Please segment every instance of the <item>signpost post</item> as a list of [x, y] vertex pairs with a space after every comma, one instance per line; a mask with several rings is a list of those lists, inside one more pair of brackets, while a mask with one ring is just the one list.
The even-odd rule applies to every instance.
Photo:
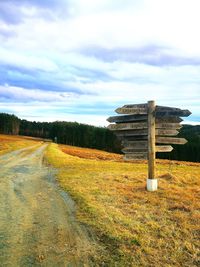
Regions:
[[157, 190], [157, 179], [155, 179], [155, 137], [155, 102], [153, 101], [149, 101], [148, 104], [148, 170], [147, 189], [149, 191], [153, 191]]
[[[183, 120], [180, 117], [188, 116], [192, 113], [188, 110], [182, 110], [178, 108], [162, 106], [156, 106], [154, 101], [148, 101], [148, 104], [130, 104], [116, 109], [115, 112], [122, 115], [109, 117], [107, 120], [111, 123], [108, 127], [110, 130], [114, 131], [118, 138], [122, 141], [124, 157], [125, 160], [142, 160], [148, 159], [148, 166], [147, 191], [153, 191], [157, 190], [157, 181], [155, 173], [155, 166], [156, 152], [171, 152], [174, 148], [168, 144], [184, 144], [188, 141], [183, 138], [175, 138], [171, 136], [177, 136], [178, 130], [182, 127], [179, 123]], [[165, 144], [163, 145], [156, 145], [158, 144]]]

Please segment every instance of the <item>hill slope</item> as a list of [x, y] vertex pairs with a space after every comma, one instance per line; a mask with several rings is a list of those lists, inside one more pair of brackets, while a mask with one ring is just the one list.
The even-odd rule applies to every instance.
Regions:
[[199, 241], [200, 223], [200, 193], [199, 189], [200, 183], [200, 164], [179, 162], [175, 161], [158, 160], [157, 169], [157, 176], [159, 179], [159, 190], [153, 193], [147, 192], [145, 188], [147, 172], [147, 166], [144, 161], [132, 163], [123, 162], [119, 155], [105, 153], [105, 152], [74, 147], [51, 144], [48, 148], [46, 155], [48, 162], [58, 169], [58, 181], [63, 188], [70, 193], [77, 203], [77, 213], [79, 221], [91, 227], [96, 234], [104, 249], [100, 258], [105, 266], [199, 266], [199, 261], [198, 254], [200, 251]]
[[[112, 152], [120, 153], [121, 149], [120, 144], [113, 132], [104, 127], [97, 127], [80, 123], [74, 122], [57, 121], [53, 122], [34, 122], [23, 120], [21, 120], [15, 116], [10, 114], [0, 113], [0, 133], [5, 134], [17, 134], [35, 137], [46, 138], [50, 138], [57, 141], [59, 143], [82, 147], [94, 148]], [[200, 126], [184, 125], [180, 132], [179, 137], [185, 137], [188, 141], [187, 145], [182, 146], [178, 145], [174, 145], [174, 150], [170, 153], [158, 153], [157, 157], [160, 158], [182, 160], [187, 161], [200, 162]]]

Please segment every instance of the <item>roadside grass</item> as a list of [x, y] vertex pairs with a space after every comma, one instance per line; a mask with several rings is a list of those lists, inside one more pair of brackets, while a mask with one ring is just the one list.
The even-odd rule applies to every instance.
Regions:
[[25, 147], [34, 145], [38, 144], [38, 142], [34, 140], [32, 140], [24, 139], [23, 137], [10, 135], [4, 135], [0, 134], [0, 155], [13, 151], [17, 149], [20, 149]]
[[[169, 161], [159, 160], [157, 166], [157, 176], [159, 179], [159, 190], [155, 192], [147, 192], [145, 188], [147, 171], [147, 167], [144, 162], [132, 163], [109, 161], [111, 160], [88, 159], [88, 152], [93, 153], [93, 150], [86, 149], [86, 159], [84, 159], [84, 150], [67, 146], [59, 146], [51, 143], [48, 148], [46, 154], [49, 163], [59, 170], [57, 178], [64, 190], [68, 192], [76, 202], [77, 206], [77, 216], [79, 221], [91, 227], [96, 234], [97, 238], [104, 248], [104, 252], [100, 256], [98, 265], [103, 266], [199, 266], [200, 262], [199, 254], [200, 252], [200, 242], [199, 244], [200, 230], [200, 164], [171, 162], [169, 167]], [[78, 155], [81, 151], [81, 158], [67, 154], [68, 153]], [[105, 152], [98, 151], [100, 154]]]

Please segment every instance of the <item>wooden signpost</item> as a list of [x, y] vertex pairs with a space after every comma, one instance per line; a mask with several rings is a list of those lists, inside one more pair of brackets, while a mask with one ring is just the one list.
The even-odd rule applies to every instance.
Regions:
[[[125, 160], [142, 160], [148, 159], [148, 168], [147, 191], [153, 191], [157, 190], [157, 180], [155, 177], [155, 164], [156, 152], [170, 152], [174, 149], [170, 144], [184, 144], [188, 141], [183, 138], [173, 138], [179, 133], [178, 130], [182, 127], [179, 123], [183, 120], [179, 117], [186, 117], [192, 113], [188, 110], [182, 110], [178, 108], [162, 106], [156, 106], [154, 101], [148, 101], [148, 104], [135, 104], [125, 105], [122, 107], [116, 109], [115, 112], [122, 115], [109, 117], [107, 121], [111, 123], [108, 127], [110, 130], [114, 131], [118, 138], [118, 139], [122, 141], [124, 157]], [[158, 144], [165, 144], [163, 145], [156, 145]]]

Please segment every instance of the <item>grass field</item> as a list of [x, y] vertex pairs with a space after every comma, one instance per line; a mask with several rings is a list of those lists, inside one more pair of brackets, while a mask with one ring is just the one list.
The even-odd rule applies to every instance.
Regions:
[[10, 152], [14, 150], [23, 148], [25, 147], [34, 145], [38, 144], [38, 142], [35, 138], [35, 141], [34, 138], [26, 138], [28, 139], [18, 136], [14, 136], [4, 135], [0, 134], [0, 155]]
[[[159, 180], [159, 191], [148, 193], [145, 188], [147, 171], [146, 161], [136, 161], [132, 163], [123, 162], [122, 156], [97, 150], [52, 144], [50, 144], [46, 152], [46, 160], [58, 169], [57, 179], [62, 188], [68, 192], [76, 202], [78, 220], [92, 230], [99, 244], [95, 258], [96, 266], [189, 266], [199, 266], [200, 262], [200, 168], [200, 163], [181, 162], [177, 161], [157, 160], [157, 176]], [[14, 136], [0, 135], [0, 155], [18, 149], [39, 144], [37, 140]]]
[[101, 266], [199, 266], [200, 262], [200, 244], [199, 240], [200, 234], [200, 163], [189, 163], [173, 161], [158, 160], [157, 165], [157, 176], [159, 179], [159, 190], [155, 192], [147, 192], [145, 188], [147, 171], [146, 161], [130, 163], [123, 162], [121, 156], [96, 150], [51, 144], [48, 148], [46, 155], [47, 160], [59, 170], [57, 178], [60, 184], [73, 198], [77, 204], [77, 214], [79, 221], [90, 227], [95, 233], [103, 249], [97, 258]]

